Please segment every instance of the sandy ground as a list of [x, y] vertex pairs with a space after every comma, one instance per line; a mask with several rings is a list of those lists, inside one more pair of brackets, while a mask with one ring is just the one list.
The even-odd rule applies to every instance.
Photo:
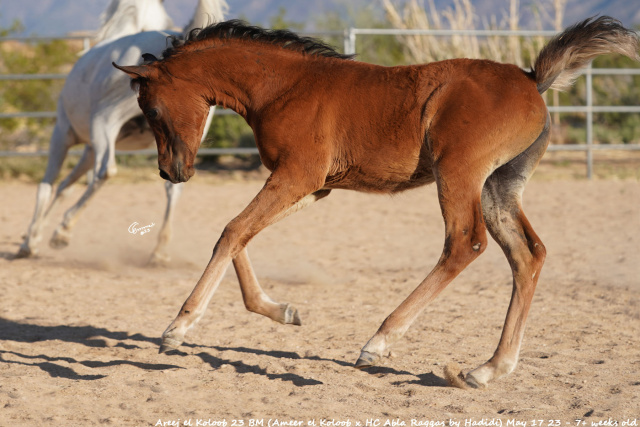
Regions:
[[[590, 426], [600, 421], [617, 421], [619, 426], [636, 426], [640, 417], [640, 184], [636, 181], [532, 181], [525, 192], [525, 210], [546, 245], [548, 256], [532, 306], [518, 369], [485, 390], [462, 390], [446, 386], [442, 370], [447, 363], [458, 362], [466, 372], [489, 359], [498, 342], [511, 291], [510, 269], [495, 242], [429, 306], [381, 366], [362, 371], [351, 368], [361, 348], [387, 316], [427, 274], [439, 256], [443, 242], [443, 225], [433, 186], [390, 197], [340, 191], [261, 233], [248, 247], [260, 282], [273, 299], [294, 304], [301, 312], [303, 327], [285, 326], [245, 311], [233, 272], [229, 271], [200, 324], [190, 332], [180, 352], [158, 355], [159, 338], [195, 284], [224, 225], [245, 206], [262, 185], [259, 180], [209, 182], [197, 176], [186, 187], [178, 208], [171, 262], [167, 268], [148, 268], [145, 264], [156, 240], [165, 200], [161, 182], [108, 183], [84, 213], [68, 248], [56, 251], [43, 242], [38, 258], [12, 261], [32, 214], [36, 185], [13, 182], [0, 185], [0, 426], [168, 425], [281, 426], [281, 421], [332, 427], [401, 425], [503, 425], [517, 420], [527, 427]], [[47, 241], [66, 207], [80, 194], [78, 190], [54, 212], [45, 236]], [[132, 222], [157, 225], [142, 237], [126, 231]]]

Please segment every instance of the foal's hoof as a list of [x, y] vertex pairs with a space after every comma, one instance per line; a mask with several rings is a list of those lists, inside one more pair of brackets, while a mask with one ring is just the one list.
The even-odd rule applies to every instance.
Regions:
[[283, 315], [284, 319], [284, 324], [290, 324], [294, 325], [301, 326], [301, 321], [299, 313], [297, 309], [291, 305], [287, 304], [284, 311]]
[[163, 337], [163, 340], [161, 345], [159, 349], [159, 354], [165, 353], [172, 350], [176, 350], [182, 343], [181, 341], [171, 338], [167, 337]]
[[68, 232], [61, 229], [57, 229], [52, 237], [50, 241], [50, 246], [55, 249], [61, 249], [66, 247], [69, 245], [71, 234]]
[[466, 385], [472, 388], [477, 389], [482, 389], [487, 387], [487, 383], [483, 383], [481, 382], [477, 379], [470, 373], [465, 377], [465, 381]]
[[354, 366], [357, 369], [362, 369], [371, 367], [377, 364], [380, 358], [380, 356], [366, 351], [362, 351], [359, 358], [356, 362]]
[[480, 389], [487, 388], [489, 382], [494, 380], [513, 371], [515, 364], [508, 364], [504, 363], [498, 366], [498, 370], [490, 361], [484, 364], [468, 373], [465, 377], [465, 381], [468, 386], [473, 388]]

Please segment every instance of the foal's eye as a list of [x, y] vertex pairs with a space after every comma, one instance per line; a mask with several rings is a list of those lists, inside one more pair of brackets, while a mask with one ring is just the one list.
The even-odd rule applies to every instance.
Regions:
[[157, 119], [159, 115], [159, 111], [156, 109], [155, 108], [148, 110], [146, 113], [147, 117], [152, 120]]

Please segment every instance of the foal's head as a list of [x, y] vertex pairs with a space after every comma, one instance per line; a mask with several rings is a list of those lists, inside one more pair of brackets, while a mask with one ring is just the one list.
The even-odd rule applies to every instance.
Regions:
[[[134, 66], [120, 66], [114, 63], [115, 67], [127, 73], [132, 79], [132, 87], [138, 90], [138, 102], [155, 136], [158, 152], [158, 161], [161, 177], [174, 183], [185, 182], [194, 175], [194, 159], [199, 147], [209, 110], [209, 105], [193, 82], [173, 77], [161, 62], [152, 62], [146, 65]], [[156, 60], [150, 55], [144, 59]]]

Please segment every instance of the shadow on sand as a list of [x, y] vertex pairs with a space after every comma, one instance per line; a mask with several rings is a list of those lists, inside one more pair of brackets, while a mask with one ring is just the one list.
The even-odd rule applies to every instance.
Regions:
[[[69, 326], [65, 325], [47, 326], [17, 322], [0, 317], [0, 341], [11, 341], [25, 343], [34, 343], [57, 340], [95, 348], [118, 347], [130, 350], [149, 350], [150, 344], [155, 347], [160, 345], [160, 338], [153, 338], [140, 334], [131, 334], [121, 331], [112, 331], [92, 326]], [[174, 350], [167, 353], [168, 357], [197, 357], [217, 370], [224, 365], [231, 365], [238, 374], [251, 373], [271, 379], [278, 379], [289, 382], [299, 387], [323, 384], [320, 381], [291, 373], [272, 373], [258, 365], [250, 365], [238, 360], [231, 360], [212, 355], [205, 350], [213, 350], [217, 352], [233, 352], [263, 356], [278, 359], [303, 360], [333, 363], [342, 367], [351, 368], [352, 364], [341, 360], [311, 356], [303, 357], [296, 353], [276, 350], [268, 351], [244, 347], [203, 346], [184, 342], [183, 347], [204, 350], [190, 354], [179, 350]], [[127, 365], [150, 371], [174, 369], [186, 369], [176, 364], [156, 364], [126, 360], [112, 360], [107, 362], [87, 360], [77, 360], [73, 358], [47, 355], [24, 354], [14, 351], [0, 350], [0, 364], [15, 364], [37, 367], [46, 372], [52, 377], [74, 380], [97, 380], [108, 376], [104, 374], [88, 375], [81, 375], [65, 364], [75, 364], [94, 369], [100, 369], [114, 366]], [[415, 376], [417, 380], [397, 382], [393, 384], [414, 384], [433, 387], [447, 387], [447, 381], [432, 373], [418, 375], [408, 372], [382, 366], [368, 368], [363, 371], [373, 375]], [[116, 341], [116, 344], [109, 345], [105, 339]], [[51, 348], [54, 352], [58, 348], [52, 344]]]

